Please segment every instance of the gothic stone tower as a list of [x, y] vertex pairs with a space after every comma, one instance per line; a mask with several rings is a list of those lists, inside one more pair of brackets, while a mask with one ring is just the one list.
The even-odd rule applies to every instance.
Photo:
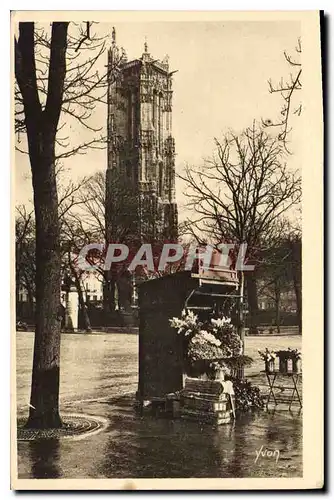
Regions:
[[121, 55], [116, 45], [115, 32], [113, 29], [113, 42], [108, 54], [108, 163], [106, 175], [106, 231], [108, 242], [118, 240], [121, 233], [122, 242], [129, 240], [137, 243], [167, 240], [171, 241], [177, 239], [177, 206], [175, 200], [175, 146], [172, 134], [172, 75], [170, 71], [167, 57], [161, 62], [151, 57], [146, 44], [141, 58], [128, 62], [124, 50]]

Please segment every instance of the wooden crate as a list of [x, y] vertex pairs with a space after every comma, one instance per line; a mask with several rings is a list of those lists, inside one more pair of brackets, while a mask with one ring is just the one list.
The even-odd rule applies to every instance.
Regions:
[[217, 381], [207, 381], [198, 379], [188, 378], [185, 381], [185, 386], [181, 393], [181, 397], [198, 397], [202, 399], [213, 401], [227, 401], [227, 395], [223, 391], [223, 387], [221, 383]]
[[194, 420], [200, 422], [219, 425], [231, 422], [231, 411], [221, 412], [203, 412], [189, 409], [182, 407], [181, 410], [181, 418], [185, 419]]
[[220, 425], [231, 421], [231, 404], [228, 394], [224, 393], [222, 384], [218, 381], [206, 381], [198, 379], [186, 379], [185, 383], [185, 387], [181, 393], [181, 418]]
[[193, 396], [187, 395], [189, 396], [182, 396], [181, 400], [182, 406], [189, 408], [205, 411], [211, 412], [218, 411], [227, 411], [230, 406], [229, 400], [223, 400], [215, 401], [198, 397], [199, 396]]

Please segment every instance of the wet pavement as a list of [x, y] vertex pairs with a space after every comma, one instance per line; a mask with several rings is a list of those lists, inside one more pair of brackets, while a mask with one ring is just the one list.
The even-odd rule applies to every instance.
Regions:
[[[223, 425], [216, 429], [208, 425], [177, 419], [157, 418], [149, 415], [139, 416], [134, 407], [134, 394], [137, 388], [137, 362], [138, 336], [119, 334], [87, 335], [64, 334], [62, 341], [61, 374], [61, 410], [62, 414], [79, 413], [104, 417], [108, 422], [106, 429], [99, 433], [78, 441], [69, 439], [22, 442], [18, 442], [18, 472], [20, 478], [94, 478], [231, 477], [302, 477], [302, 413], [296, 408], [289, 412], [285, 405], [276, 410], [262, 411], [256, 414], [244, 414], [233, 424]], [[32, 356], [33, 333], [17, 333], [17, 386], [18, 414], [22, 416], [28, 413]], [[286, 337], [246, 338], [246, 354], [256, 357], [257, 349], [265, 347], [301, 347], [301, 337]], [[249, 376], [262, 368], [262, 362], [250, 369]]]

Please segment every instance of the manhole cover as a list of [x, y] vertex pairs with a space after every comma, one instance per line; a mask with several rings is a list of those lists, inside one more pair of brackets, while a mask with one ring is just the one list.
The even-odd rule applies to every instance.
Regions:
[[28, 441], [44, 439], [67, 439], [65, 438], [80, 439], [95, 434], [106, 428], [107, 424], [107, 420], [100, 417], [82, 414], [62, 414], [63, 427], [59, 429], [31, 429], [25, 428], [26, 418], [20, 418], [17, 422], [17, 441]]

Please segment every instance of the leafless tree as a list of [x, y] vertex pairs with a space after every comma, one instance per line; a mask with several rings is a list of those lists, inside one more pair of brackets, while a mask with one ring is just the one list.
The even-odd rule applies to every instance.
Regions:
[[271, 78], [268, 82], [269, 86], [269, 92], [273, 94], [280, 93], [283, 101], [279, 119], [273, 121], [269, 119], [263, 120], [263, 125], [269, 127], [278, 127], [280, 131], [279, 132], [278, 137], [282, 142], [286, 151], [290, 153], [288, 146], [288, 135], [291, 129], [290, 125], [291, 115], [295, 115], [300, 116], [302, 109], [302, 104], [300, 99], [298, 99], [298, 94], [302, 87], [302, 70], [301, 57], [302, 49], [301, 40], [299, 37], [295, 49], [295, 56], [291, 56], [284, 50], [284, 57], [290, 68], [289, 78], [287, 79], [282, 78], [277, 84], [273, 84]]
[[293, 288], [295, 293], [297, 314], [298, 318], [299, 333], [303, 332], [302, 331], [302, 240], [301, 229], [297, 227], [292, 229], [287, 236], [286, 240], [286, 244], [289, 249], [290, 253], [289, 260], [289, 277], [293, 284]]
[[72, 280], [78, 293], [79, 307], [83, 321], [83, 326], [86, 332], [90, 332], [91, 328], [90, 321], [83, 292], [83, 281], [87, 273], [79, 269], [76, 265], [76, 258], [83, 245], [89, 242], [78, 226], [75, 216], [82, 208], [85, 203], [90, 203], [94, 197], [94, 193], [88, 195], [84, 200], [82, 196], [82, 191], [86, 189], [92, 182], [94, 176], [87, 176], [80, 178], [77, 182], [70, 180], [66, 182], [62, 179], [61, 170], [57, 174], [57, 180], [59, 199], [58, 209], [60, 226], [62, 262], [63, 266], [63, 276], [66, 276], [67, 281]]
[[289, 240], [292, 234], [291, 224], [288, 219], [283, 218], [275, 224], [276, 231], [273, 236], [271, 245], [260, 252], [258, 271], [258, 289], [259, 297], [269, 299], [270, 302], [274, 304], [275, 312], [275, 323], [277, 332], [280, 332], [281, 316], [281, 304], [282, 294], [292, 291], [293, 287], [291, 275], [292, 255], [291, 249], [289, 244]]
[[[67, 221], [72, 237], [75, 235], [76, 242], [73, 241], [72, 251], [73, 255], [77, 255], [84, 245], [92, 243], [100, 243], [105, 245], [107, 240], [105, 218], [106, 180], [104, 172], [98, 171], [90, 177], [90, 182], [82, 186], [78, 193], [77, 200], [80, 205], [79, 209], [74, 211], [70, 211]], [[97, 255], [95, 251], [94, 255], [90, 254], [87, 257], [88, 261], [96, 266], [96, 269], [103, 282], [104, 296], [104, 309], [107, 313], [113, 312], [115, 308], [115, 291], [116, 281], [104, 268], [105, 251]], [[129, 199], [129, 191], [120, 192], [119, 186], [115, 184], [114, 189], [115, 198], [125, 200]], [[114, 237], [114, 242], [123, 242], [123, 229], [124, 225], [118, 224], [116, 230]], [[136, 204], [132, 203], [132, 210], [135, 210]], [[74, 267], [77, 268], [77, 272], [80, 273], [76, 262]]]
[[[107, 104], [107, 69], [104, 63], [102, 72], [99, 68], [100, 62], [105, 56], [108, 42], [107, 36], [100, 37], [94, 32], [94, 28], [97, 23], [92, 22], [78, 23], [68, 23], [65, 56], [66, 70], [60, 106], [60, 112], [55, 143], [56, 159], [65, 159], [77, 154], [81, 155], [92, 149], [104, 149], [106, 145], [106, 127], [102, 126], [94, 127], [92, 117], [98, 106]], [[35, 88], [42, 109], [46, 106], [49, 89], [50, 77], [49, 65], [52, 42], [52, 32], [50, 35], [47, 27], [39, 24], [30, 23], [34, 25], [34, 52]], [[22, 137], [27, 130], [23, 96], [19, 82], [16, 77], [15, 98], [15, 129], [18, 140], [15, 148], [22, 153], [29, 154], [28, 149], [21, 148]], [[86, 141], [74, 143], [71, 129], [74, 124], [80, 124], [84, 130], [89, 132], [90, 138]], [[113, 34], [113, 66], [110, 70], [112, 74], [111, 78], [117, 74], [119, 65], [123, 56], [117, 46]], [[53, 72], [57, 73], [57, 68], [53, 68]]]
[[299, 333], [301, 333], [302, 323], [301, 277], [301, 250], [302, 244], [300, 231], [293, 228], [289, 221], [285, 221], [284, 227], [279, 226], [280, 232], [277, 232], [277, 237], [270, 248], [266, 249], [262, 252], [262, 259], [259, 276], [259, 296], [269, 298], [275, 307], [275, 322], [277, 331], [280, 332], [280, 323], [281, 301], [282, 293], [293, 292], [295, 296], [297, 317]]
[[63, 228], [62, 235], [63, 271], [64, 280], [69, 287], [69, 283], [73, 283], [76, 289], [78, 295], [79, 309], [82, 318], [84, 331], [91, 332], [91, 325], [83, 290], [84, 283], [84, 279], [87, 275], [86, 271], [81, 269], [77, 265], [77, 256], [85, 242], [82, 238], [82, 233], [75, 223], [71, 218], [65, 218], [62, 227]]
[[[298, 172], [292, 173], [284, 162], [283, 145], [278, 139], [267, 134], [263, 128], [254, 124], [241, 134], [229, 133], [220, 141], [215, 139], [216, 153], [200, 167], [186, 167], [184, 174], [179, 176], [186, 184], [185, 195], [187, 199], [186, 207], [193, 213], [187, 220], [188, 230], [199, 242], [218, 243], [233, 243], [237, 245], [245, 242], [248, 246], [247, 257], [249, 263], [256, 262], [260, 249], [267, 245], [271, 245], [271, 238], [275, 230], [275, 224], [284, 213], [299, 202], [301, 195], [301, 180]], [[258, 308], [255, 273], [249, 271], [246, 275], [246, 284], [251, 320], [251, 327], [255, 326], [256, 314]]]
[[[68, 22], [52, 22], [50, 36], [44, 27], [35, 26], [34, 22], [20, 22], [18, 28], [18, 37], [15, 37], [15, 73], [17, 85], [16, 93], [15, 128], [18, 134], [27, 133], [27, 149], [31, 166], [36, 227], [36, 323], [30, 409], [27, 426], [36, 428], [59, 427], [62, 423], [59, 413], [60, 309], [61, 254], [56, 175], [56, 159], [84, 152], [90, 147], [101, 147], [101, 136], [95, 136], [99, 132], [90, 125], [90, 119], [97, 103], [102, 102], [107, 91], [106, 85], [107, 77], [106, 71], [101, 75], [96, 70], [96, 63], [105, 52], [105, 42], [92, 33], [92, 23], [87, 22], [69, 27]], [[64, 117], [69, 117], [93, 134], [92, 139], [80, 144], [73, 144], [72, 135], [62, 137], [62, 131], [66, 123]], [[60, 147], [66, 148], [61, 152]]]
[[[127, 244], [130, 249], [130, 257], [137, 251], [142, 241], [138, 236], [138, 190], [116, 171], [108, 178], [109, 188], [113, 196], [109, 207], [106, 203], [106, 172], [97, 171], [90, 179], [89, 183], [84, 184], [78, 194], [77, 199], [80, 206], [78, 210], [72, 211], [70, 216], [78, 234], [85, 243], [102, 243], [106, 250], [98, 255], [94, 253], [95, 258], [91, 261], [95, 266], [103, 281], [103, 298], [106, 321], [110, 318], [115, 309], [116, 288], [120, 307], [128, 307], [131, 296], [130, 285], [124, 277], [128, 273], [126, 263], [113, 266], [110, 270], [105, 270], [104, 265], [106, 252], [110, 243], [120, 243]], [[142, 240], [150, 241], [151, 228], [155, 221], [155, 217], [149, 206], [143, 206], [142, 217], [147, 225], [142, 228]], [[105, 220], [108, 219], [108, 228]]]
[[[62, 270], [62, 278], [64, 281], [64, 276], [69, 273], [71, 274], [78, 292], [80, 308], [83, 314], [85, 329], [90, 332], [89, 318], [86, 310], [82, 292], [82, 279], [85, 273], [79, 273], [73, 264], [75, 256], [69, 259], [69, 248], [82, 248], [82, 233], [74, 229], [71, 214], [76, 212], [83, 203], [83, 199], [79, 194], [90, 181], [90, 177], [83, 177], [76, 182], [65, 179], [63, 166], [58, 166], [56, 173], [58, 196], [58, 211], [60, 230], [60, 242]], [[36, 268], [35, 247], [36, 228], [34, 215], [33, 211], [29, 211], [25, 205], [16, 206], [16, 300], [19, 305], [18, 295], [21, 288], [27, 292], [30, 313], [29, 316], [33, 318], [33, 305], [36, 298], [35, 287]], [[87, 198], [85, 202], [91, 201]]]
[[34, 309], [35, 289], [35, 224], [33, 211], [29, 211], [23, 204], [16, 207], [15, 228], [15, 239], [16, 243], [15, 254], [16, 276], [16, 302], [17, 308], [20, 301], [19, 296], [19, 292], [23, 290], [26, 291], [29, 305], [29, 316], [33, 316]]

